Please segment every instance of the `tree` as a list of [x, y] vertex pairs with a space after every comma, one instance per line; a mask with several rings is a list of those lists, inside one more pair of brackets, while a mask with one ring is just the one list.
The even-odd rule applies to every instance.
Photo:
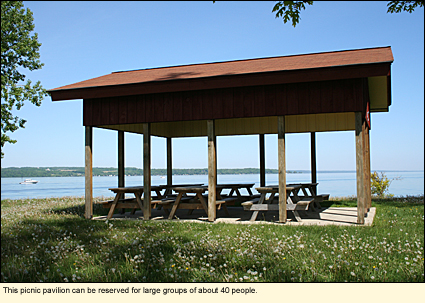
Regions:
[[401, 180], [402, 178], [401, 177], [397, 177], [390, 179], [389, 180], [383, 172], [379, 173], [375, 171], [371, 174], [371, 193], [379, 198], [392, 197], [393, 195], [388, 192], [392, 181], [397, 180]]
[[419, 6], [419, 7], [423, 7], [424, 5], [424, 1], [389, 1], [387, 5], [388, 8], [387, 13], [399, 13], [403, 11], [405, 11], [411, 13]]
[[300, 17], [299, 17], [301, 10], [305, 10], [305, 4], [312, 5], [313, 5], [313, 1], [278, 1], [273, 8], [272, 12], [276, 12], [276, 18], [281, 18], [283, 15], [283, 22], [286, 23], [290, 20], [292, 20], [292, 24], [294, 27], [299, 23]]
[[[285, 24], [289, 21], [292, 21], [292, 24], [294, 27], [299, 23], [301, 10], [305, 10], [305, 4], [313, 5], [313, 1], [278, 1], [273, 8], [272, 12], [276, 14], [276, 18], [280, 18], [283, 17], [283, 21]], [[388, 8], [387, 13], [399, 13], [405, 11], [411, 13], [418, 7], [424, 7], [424, 1], [390, 1], [386, 4]]]
[[37, 33], [32, 33], [34, 29], [33, 18], [32, 12], [28, 9], [24, 10], [22, 1], [1, 1], [1, 158], [4, 158], [3, 148], [6, 142], [13, 144], [17, 141], [12, 139], [5, 133], [15, 131], [20, 128], [24, 128], [26, 121], [16, 116], [11, 112], [15, 109], [18, 110], [24, 105], [25, 101], [29, 101], [39, 107], [43, 98], [48, 95], [46, 90], [42, 87], [40, 81], [34, 84], [28, 79], [26, 83], [24, 81], [26, 77], [23, 73], [24, 68], [30, 71], [41, 69], [44, 64], [40, 62], [40, 58], [39, 49], [41, 45], [38, 41], [38, 37]]

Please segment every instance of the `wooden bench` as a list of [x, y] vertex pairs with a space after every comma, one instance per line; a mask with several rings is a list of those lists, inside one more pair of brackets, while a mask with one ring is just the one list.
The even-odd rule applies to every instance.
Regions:
[[252, 205], [259, 202], [260, 198], [259, 197], [248, 201], [242, 202], [241, 205], [244, 206], [244, 210], [245, 208], [245, 206]]
[[225, 197], [219, 200], [216, 200], [216, 204], [220, 204], [225, 203], [227, 205], [235, 205], [235, 202], [239, 201], [239, 198], [237, 197]]
[[[272, 204], [268, 203], [258, 204], [259, 199], [261, 198], [257, 198], [250, 201], [243, 202], [241, 205], [243, 206], [244, 210], [251, 211], [279, 211], [279, 204]], [[298, 200], [296, 204], [286, 204], [286, 211], [292, 211], [297, 221], [301, 222], [301, 218], [297, 211], [307, 211], [310, 205], [314, 201], [314, 197], [305, 197], [299, 200]]]
[[[198, 203], [194, 203], [194, 201], [190, 201], [188, 202], [180, 202], [178, 208], [181, 209], [185, 209], [189, 210], [188, 215], [191, 215], [193, 211], [193, 210], [197, 210], [200, 209], [204, 210], [202, 204]], [[216, 200], [216, 206], [219, 211], [223, 206], [223, 210], [225, 211], [226, 215], [229, 215], [226, 205], [226, 202], [223, 200]], [[164, 205], [164, 210], [166, 209], [168, 212], [168, 209], [171, 209], [173, 205], [171, 204], [167, 205]], [[169, 214], [169, 212], [166, 213]]]
[[329, 200], [330, 194], [319, 194], [321, 195], [316, 195], [315, 198], [322, 199], [321, 201], [328, 200]]
[[[217, 199], [216, 202], [217, 205], [225, 203], [227, 205], [234, 205], [236, 201], [240, 201], [240, 198], [236, 196], [220, 195], [221, 199]], [[205, 198], [204, 199], [208, 200], [208, 195], [201, 195]]]
[[[250, 202], [252, 201], [248, 201], [242, 203], [244, 210], [253, 211], [267, 211], [271, 210], [274, 211], [278, 211], [279, 209], [279, 205], [277, 204], [257, 204]], [[299, 203], [295, 204], [287, 204], [286, 207], [287, 211], [289, 211], [308, 210], [309, 205], [310, 201], [300, 201]]]
[[[317, 209], [321, 209], [322, 208], [320, 204], [320, 202], [322, 202], [325, 200], [329, 200], [329, 198], [330, 194], [319, 194], [321, 195], [307, 196], [299, 196], [297, 197], [302, 199], [300, 200], [304, 200], [304, 201], [309, 198], [311, 199], [315, 199], [311, 202], [311, 210], [313, 211], [317, 211]], [[294, 203], [298, 203], [295, 199], [294, 202]]]
[[[174, 202], [176, 198], [168, 196], [168, 197], [161, 199], [154, 199], [151, 201], [151, 205], [155, 208], [157, 206], [161, 206], [168, 205], [174, 203]], [[193, 199], [190, 197], [182, 197], [182, 201]]]
[[320, 204], [320, 202], [322, 202], [329, 199], [330, 194], [321, 194], [319, 195], [315, 195], [313, 196], [314, 200], [312, 204], [312, 210], [315, 211], [316, 211], [316, 207], [318, 209], [320, 209], [322, 208]]
[[[181, 209], [192, 209], [190, 210], [199, 209], [203, 209], [202, 205], [199, 203], [194, 203], [194, 201], [190, 201], [194, 198], [189, 198], [185, 200], [183, 196], [181, 201], [187, 201], [185, 202], [180, 202], [178, 208]], [[222, 204], [225, 204], [225, 201], [223, 200], [218, 200], [217, 199], [216, 204], [219, 208]], [[163, 205], [163, 207], [168, 209], [171, 208], [174, 201], [170, 203], [168, 203]]]
[[[122, 199], [118, 200], [118, 202], [115, 208], [119, 209], [124, 208], [137, 208], [139, 207], [137, 203], [136, 198], [125, 198], [127, 199]], [[102, 208], [111, 208], [113, 201], [114, 200], [109, 200], [111, 201], [105, 201], [99, 202], [96, 204], [100, 204], [104, 207]]]
[[[120, 213], [123, 214], [126, 208], [127, 209], [132, 209], [131, 214], [134, 214], [135, 212], [139, 207], [136, 198], [126, 198], [122, 199], [119, 199], [117, 204], [115, 205], [115, 209], [121, 209]], [[109, 210], [112, 206], [114, 201], [112, 200], [108, 201], [98, 202], [98, 204], [102, 204], [103, 208], [108, 208]], [[111, 214], [108, 214], [108, 218], [111, 217]]]
[[[188, 209], [189, 211], [188, 215], [192, 215], [193, 210], [204, 209], [200, 203], [193, 203], [197, 200], [193, 197], [182, 197], [181, 201], [187, 201], [185, 202], [180, 202], [178, 208], [181, 209]], [[226, 207], [227, 201], [236, 200], [237, 200], [236, 196], [235, 198], [227, 198], [219, 200], [216, 200], [216, 204], [217, 210], [220, 210], [222, 207], [226, 214], [226, 215], [230, 215]], [[163, 205], [164, 210], [166, 211], [167, 215], [169, 215], [169, 213], [168, 209], [172, 209], [173, 203], [169, 203]]]
[[[118, 209], [128, 209], [139, 208], [136, 198], [127, 198], [123, 199], [119, 199], [117, 204], [115, 208]], [[152, 204], [154, 208], [156, 204], [166, 203], [167, 199], [163, 199], [158, 199], [158, 197], [152, 197], [151, 205]], [[107, 201], [97, 202], [97, 204], [99, 204], [103, 206], [103, 208], [111, 208], [113, 201], [114, 200], [111, 200]], [[171, 203], [175, 200], [171, 199], [168, 199], [170, 204]], [[142, 197], [142, 201], [144, 201], [143, 199]]]

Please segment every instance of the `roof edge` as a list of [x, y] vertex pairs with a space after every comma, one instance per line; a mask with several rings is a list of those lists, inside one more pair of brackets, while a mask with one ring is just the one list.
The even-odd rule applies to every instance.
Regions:
[[[328, 51], [308, 53], [289, 55], [281, 56], [263, 57], [247, 59], [241, 59], [224, 61], [208, 62], [201, 63], [187, 64], [167, 66], [147, 68], [136, 69], [132, 70], [127, 70], [111, 72], [111, 74], [142, 71], [148, 70], [175, 68], [191, 66], [207, 65], [214, 64], [227, 63], [240, 62], [244, 62], [260, 60], [273, 59], [280, 58], [295, 57], [312, 55], [329, 54], [345, 52], [359, 51], [377, 49], [382, 49], [387, 48], [391, 49], [391, 46], [382, 46], [380, 47], [374, 47], [355, 49], [350, 49], [334, 51]], [[393, 60], [388, 62], [393, 62]], [[388, 61], [381, 61], [386, 62]]]

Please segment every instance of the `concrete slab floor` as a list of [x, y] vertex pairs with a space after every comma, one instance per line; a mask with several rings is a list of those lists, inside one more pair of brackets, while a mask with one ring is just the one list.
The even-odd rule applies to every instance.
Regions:
[[[316, 225], [320, 226], [329, 225], [352, 226], [371, 226], [377, 209], [373, 206], [366, 215], [364, 225], [357, 224], [357, 207], [330, 207], [328, 208], [323, 208], [315, 212], [311, 211], [299, 211], [302, 222], [297, 222], [291, 211], [288, 211], [288, 217], [287, 222], [283, 225]], [[256, 221], [249, 221], [252, 215], [252, 211], [244, 211], [242, 207], [228, 207], [230, 216], [226, 216], [223, 210], [217, 210], [217, 218], [215, 222], [209, 222], [207, 216], [203, 210], [195, 210], [190, 216], [187, 210], [182, 209], [177, 211], [174, 219], [183, 222], [214, 223], [251, 224], [283, 224], [277, 222], [278, 218], [278, 211], [259, 212]], [[113, 215], [112, 220], [128, 219], [143, 220], [143, 212], [140, 210], [131, 215], [129, 211], [124, 214], [119, 214], [118, 211]], [[163, 210], [152, 209], [151, 220], [168, 220], [168, 217]], [[93, 217], [93, 220], [106, 220], [106, 216]]]

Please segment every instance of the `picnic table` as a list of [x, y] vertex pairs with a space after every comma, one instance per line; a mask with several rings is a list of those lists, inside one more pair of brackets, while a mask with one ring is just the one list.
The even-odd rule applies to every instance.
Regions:
[[[131, 214], [134, 214], [137, 209], [143, 210], [143, 205], [144, 201], [142, 197], [144, 190], [144, 186], [137, 186], [133, 187], [125, 187], [109, 188], [115, 195], [114, 200], [102, 202], [104, 208], [110, 208], [107, 217], [108, 220], [113, 216], [115, 209], [132, 209]], [[161, 186], [151, 186], [151, 191], [155, 192], [157, 196], [153, 198], [160, 199], [165, 198], [161, 192], [164, 188]], [[125, 194], [133, 194], [135, 198], [125, 198]]]
[[[258, 215], [259, 211], [274, 211], [279, 210], [279, 206], [275, 197], [279, 192], [279, 186], [268, 186], [256, 188], [256, 189], [260, 194], [260, 198], [255, 199], [251, 201], [243, 202], [242, 205], [245, 210], [253, 211], [250, 221], [255, 221]], [[289, 183], [286, 187], [286, 207], [287, 211], [291, 211], [294, 215], [297, 221], [302, 221], [298, 211], [303, 210], [307, 210], [310, 204], [314, 199], [313, 197], [299, 197], [298, 194], [299, 191], [302, 187], [302, 185], [289, 185]], [[269, 198], [266, 197], [270, 194]]]
[[[330, 194], [323, 194], [317, 195], [316, 189], [318, 184], [319, 183], [297, 183], [293, 184], [288, 184], [288, 186], [298, 185], [302, 186], [298, 189], [297, 194], [297, 196], [301, 198], [304, 197], [313, 197], [314, 199], [311, 204], [311, 209], [314, 211], [321, 208], [320, 202], [329, 199]], [[302, 191], [303, 195], [302, 197], [300, 194], [300, 190]]]
[[161, 185], [161, 188], [164, 189], [165, 189], [163, 196], [165, 197], [169, 197], [173, 196], [172, 191], [173, 193], [173, 188], [178, 187], [186, 187], [201, 186], [204, 184], [202, 183], [198, 184], [181, 184], [165, 185]]
[[[256, 183], [251, 183], [247, 184], [243, 183], [245, 184], [218, 184], [217, 187], [218, 194], [222, 197], [237, 197], [237, 200], [241, 201], [245, 201], [251, 198], [254, 198], [254, 196], [251, 189], [254, 185]], [[240, 191], [242, 189], [246, 189], [248, 193], [248, 196], [244, 195], [242, 195]], [[226, 189], [230, 189], [230, 193], [226, 195], [222, 194], [222, 191]]]
[[[208, 190], [208, 186], [187, 186], [183, 187], [173, 187], [172, 190], [178, 193], [176, 199], [167, 205], [163, 205], [163, 209], [171, 208], [168, 218], [172, 219], [176, 213], [177, 209], [188, 209], [190, 215], [194, 209], [203, 209], [207, 215], [208, 213], [208, 198], [204, 197], [204, 193]], [[237, 198], [225, 198], [221, 197], [220, 193], [222, 189], [220, 186], [217, 186], [216, 206], [219, 210], [222, 206], [227, 216], [229, 214], [226, 206], [226, 202]]]

